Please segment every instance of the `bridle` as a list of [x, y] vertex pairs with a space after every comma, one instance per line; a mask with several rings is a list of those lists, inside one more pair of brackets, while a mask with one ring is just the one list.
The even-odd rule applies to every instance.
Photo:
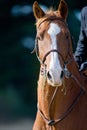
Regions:
[[[68, 37], [67, 36], [68, 42], [68, 46], [66, 58], [67, 59], [67, 58], [69, 54], [70, 59], [68, 60], [66, 60], [64, 58], [61, 53], [60, 53], [58, 49], [53, 49], [47, 52], [44, 56], [42, 60], [39, 58], [39, 54], [38, 50], [39, 52], [38, 44], [38, 40], [36, 37], [35, 42], [35, 46], [34, 50], [36, 53], [36, 55], [41, 65], [45, 67], [44, 68], [42, 71], [41, 69], [42, 73], [40, 74], [45, 75], [46, 75], [47, 71], [46, 69], [46, 65], [45, 63], [46, 59], [49, 54], [54, 52], [58, 53], [58, 54], [61, 58], [63, 62], [64, 63], [62, 68], [64, 75], [66, 78], [70, 78], [70, 77], [74, 79], [79, 86], [81, 87], [81, 91], [80, 92], [74, 100], [73, 102], [64, 114], [59, 118], [55, 120], [51, 120], [53, 119], [49, 120], [47, 117], [46, 118], [44, 114], [40, 109], [38, 105], [38, 111], [40, 114], [40, 115], [45, 122], [45, 123], [49, 125], [47, 126], [50, 126], [50, 130], [52, 130], [52, 127], [56, 124], [63, 120], [73, 109], [76, 104], [80, 98], [84, 93], [84, 89], [83, 91], [82, 87], [83, 89], [82, 85], [74, 75], [67, 69], [67, 65], [71, 63], [73, 59], [73, 56], [72, 58], [69, 52], [70, 46], [70, 45]], [[56, 18], [52, 17], [50, 18], [48, 19], [48, 18], [42, 21], [39, 25], [39, 26], [44, 22], [48, 20], [52, 21], [54, 20], [58, 20], [61, 21], [68, 27], [66, 22], [61, 18], [57, 17]], [[49, 106], [51, 107], [51, 105], [54, 99], [58, 89], [58, 88], [57, 86], [54, 92]], [[63, 73], [61, 76], [62, 79], [63, 75]]]
[[[41, 73], [42, 75], [46, 75], [47, 69], [46, 71], [46, 66], [48, 65], [45, 64], [46, 58], [47, 58], [49, 54], [54, 52], [58, 53], [58, 54], [61, 58], [63, 62], [63, 65], [62, 70], [63, 70], [61, 74], [62, 77], [63, 75], [63, 73], [66, 77], [70, 77], [71, 74], [70, 73], [67, 68], [67, 66], [73, 59], [70, 54], [69, 52], [70, 48], [70, 42], [69, 44], [68, 33], [66, 36], [68, 45], [67, 49], [67, 53], [66, 58], [65, 60], [64, 58], [61, 53], [60, 53], [58, 49], [52, 49], [45, 54], [42, 60], [39, 58], [39, 48], [38, 43], [38, 39], [36, 36], [35, 43], [35, 47], [33, 51], [31, 52], [36, 52], [36, 55], [40, 63], [40, 66], [41, 64], [44, 68], [41, 69]], [[38, 24], [38, 29], [42, 23], [46, 21], [51, 21], [51, 22], [55, 20], [57, 20], [63, 22], [68, 29], [68, 26], [64, 19], [63, 19], [59, 17], [51, 17], [47, 18], [41, 21], [39, 25]], [[66, 60], [69, 55], [70, 59], [68, 60]]]
[[[35, 43], [35, 49], [37, 57], [41, 65], [42, 63], [44, 66], [44, 63], [47, 57], [50, 53], [54, 52], [58, 53], [61, 57], [64, 63], [65, 63], [65, 61], [62, 55], [58, 50], [59, 49], [52, 49], [45, 54], [42, 60], [42, 62], [40, 59], [38, 53], [39, 55], [38, 51], [39, 52], [38, 44], [38, 40], [36, 36]], [[39, 29], [40, 25], [46, 21], [51, 21], [51, 22], [55, 20], [61, 21], [68, 27], [67, 23], [61, 18], [59, 17], [51, 17], [47, 18], [43, 20], [42, 19], [42, 23], [41, 21], [39, 25], [38, 26]], [[68, 44], [68, 46], [67, 55], [68, 55], [70, 47], [70, 44]], [[68, 35], [67, 34], [67, 36], [68, 36]]]

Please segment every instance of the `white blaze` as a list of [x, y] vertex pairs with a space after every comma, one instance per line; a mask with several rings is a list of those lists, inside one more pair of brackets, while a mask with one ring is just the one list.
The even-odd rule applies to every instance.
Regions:
[[[58, 58], [58, 53], [54, 52], [52, 52], [51, 55], [51, 59], [49, 69], [49, 71], [53, 77], [53, 80], [54, 84], [61, 84], [61, 80], [60, 77], [62, 69], [60, 63], [59, 59]], [[56, 24], [55, 23], [51, 23], [49, 28], [48, 31], [49, 36], [50, 34], [51, 42], [52, 42], [51, 45], [51, 49], [57, 49], [57, 41], [56, 37], [61, 31], [60, 27]]]

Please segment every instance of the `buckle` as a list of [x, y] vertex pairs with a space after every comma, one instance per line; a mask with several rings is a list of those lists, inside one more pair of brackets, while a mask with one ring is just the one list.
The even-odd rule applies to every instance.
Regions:
[[55, 121], [54, 120], [50, 120], [49, 122], [48, 120], [48, 125], [50, 126], [54, 125]]

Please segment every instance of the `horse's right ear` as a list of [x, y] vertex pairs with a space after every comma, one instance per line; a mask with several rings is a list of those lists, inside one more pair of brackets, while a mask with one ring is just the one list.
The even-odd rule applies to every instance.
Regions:
[[45, 13], [40, 7], [37, 1], [35, 1], [33, 5], [33, 12], [36, 19], [37, 20], [41, 18], [45, 15]]

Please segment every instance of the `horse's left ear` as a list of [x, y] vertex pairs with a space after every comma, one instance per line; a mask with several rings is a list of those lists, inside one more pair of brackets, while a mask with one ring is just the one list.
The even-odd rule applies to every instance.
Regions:
[[58, 7], [58, 12], [61, 17], [66, 20], [68, 13], [68, 7], [66, 2], [64, 1], [66, 0], [61, 0]]
[[35, 1], [33, 5], [33, 12], [36, 19], [37, 20], [41, 18], [45, 15], [45, 13], [40, 7], [37, 1]]

